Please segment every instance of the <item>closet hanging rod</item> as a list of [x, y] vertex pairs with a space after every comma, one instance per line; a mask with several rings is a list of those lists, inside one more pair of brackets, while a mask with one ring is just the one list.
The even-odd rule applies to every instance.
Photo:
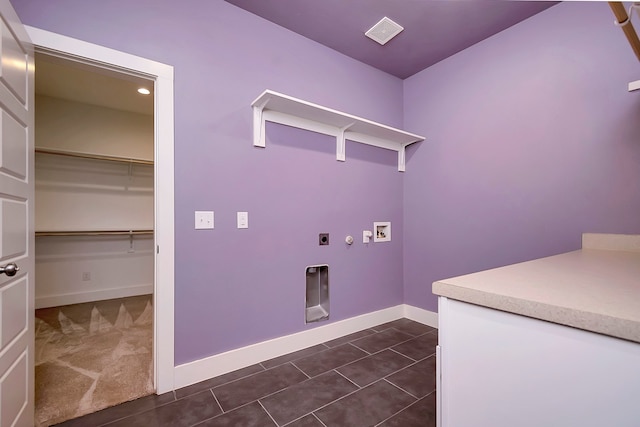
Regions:
[[615, 24], [621, 27], [638, 60], [640, 60], [640, 41], [631, 21], [631, 16], [627, 14], [625, 7], [622, 2], [608, 2], [616, 18]]
[[35, 148], [36, 153], [64, 156], [97, 160], [111, 161], [115, 162], [135, 164], [149, 165], [153, 165], [155, 163], [151, 160], [137, 159], [113, 156], [94, 154], [66, 151], [56, 150], [44, 148]]
[[155, 234], [153, 230], [84, 230], [80, 231], [36, 231], [35, 233], [36, 237], [45, 236], [97, 236], [120, 235], [130, 236], [139, 235], [151, 235]]

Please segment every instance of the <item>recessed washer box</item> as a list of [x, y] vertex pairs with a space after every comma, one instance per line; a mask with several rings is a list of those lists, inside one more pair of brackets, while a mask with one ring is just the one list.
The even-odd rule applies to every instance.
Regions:
[[306, 281], [305, 323], [315, 322], [329, 319], [329, 282], [328, 265], [314, 265], [306, 267], [305, 271]]
[[374, 242], [386, 242], [391, 241], [391, 222], [374, 222], [374, 229], [373, 234]]

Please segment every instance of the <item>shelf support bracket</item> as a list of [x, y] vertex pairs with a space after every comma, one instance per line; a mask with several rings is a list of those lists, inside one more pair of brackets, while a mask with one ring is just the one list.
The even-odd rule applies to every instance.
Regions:
[[405, 172], [406, 168], [406, 159], [405, 155], [406, 149], [407, 144], [403, 144], [398, 150], [398, 171], [401, 172]]
[[336, 137], [336, 160], [345, 162], [346, 157], [346, 149], [345, 132], [356, 123], [351, 123], [348, 125], [338, 129], [338, 134]]
[[253, 107], [253, 145], [257, 147], [266, 147], [265, 138], [265, 123], [264, 116], [263, 112], [264, 108], [268, 102], [268, 100], [266, 100], [261, 103]]

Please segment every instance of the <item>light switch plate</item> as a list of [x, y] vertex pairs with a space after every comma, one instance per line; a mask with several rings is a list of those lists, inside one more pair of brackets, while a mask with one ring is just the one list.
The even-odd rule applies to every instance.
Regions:
[[248, 212], [237, 212], [237, 228], [240, 229], [244, 229], [248, 228]]
[[195, 229], [214, 229], [214, 211], [195, 211]]

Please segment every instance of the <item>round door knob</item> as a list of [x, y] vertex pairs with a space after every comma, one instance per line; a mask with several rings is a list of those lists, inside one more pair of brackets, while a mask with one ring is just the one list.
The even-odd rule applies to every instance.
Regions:
[[14, 263], [10, 263], [3, 267], [0, 267], [0, 274], [4, 273], [8, 276], [13, 276], [21, 269]]

